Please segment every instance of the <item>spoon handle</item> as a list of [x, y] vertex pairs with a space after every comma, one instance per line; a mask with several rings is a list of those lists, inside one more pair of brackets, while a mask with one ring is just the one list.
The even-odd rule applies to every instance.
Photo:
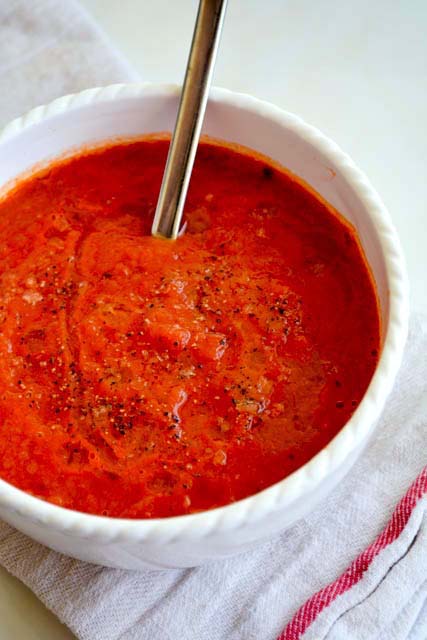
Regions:
[[204, 116], [221, 32], [223, 24], [227, 0], [200, 0], [199, 8], [183, 86], [177, 118], [167, 160], [152, 228], [152, 235], [175, 239], [179, 234], [183, 210]]

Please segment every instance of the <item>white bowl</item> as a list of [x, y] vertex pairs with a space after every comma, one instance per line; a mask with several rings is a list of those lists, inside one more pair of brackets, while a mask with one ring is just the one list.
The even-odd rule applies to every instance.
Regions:
[[[309, 512], [341, 479], [361, 452], [371, 434], [393, 384], [401, 359], [407, 332], [408, 291], [404, 262], [397, 236], [386, 209], [366, 178], [347, 156], [329, 139], [297, 117], [255, 98], [221, 89], [212, 89], [203, 131], [212, 136], [248, 146], [274, 159], [306, 181], [353, 223], [357, 230], [375, 279], [380, 300], [383, 332], [382, 352], [376, 372], [362, 401], [353, 416], [332, 441], [310, 461], [288, 477], [256, 495], [227, 506], [197, 514], [162, 519], [142, 520], [116, 519], [89, 515], [59, 507], [36, 498], [0, 480], [0, 517], [38, 541], [56, 550], [83, 560], [105, 565], [131, 569], [181, 567], [192, 566], [239, 552], [284, 529]], [[151, 132], [169, 131], [173, 128], [179, 97], [179, 88], [174, 86], [134, 84], [91, 89], [75, 95], [63, 97], [12, 122], [0, 134], [0, 188], [38, 163], [43, 163], [82, 145], [95, 143], [115, 137], [129, 137]]]

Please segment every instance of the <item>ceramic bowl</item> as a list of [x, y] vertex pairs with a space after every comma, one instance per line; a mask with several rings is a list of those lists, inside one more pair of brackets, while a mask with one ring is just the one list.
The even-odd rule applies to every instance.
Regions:
[[[288, 477], [256, 495], [224, 507], [192, 515], [150, 520], [129, 520], [95, 516], [65, 509], [38, 499], [0, 480], [0, 517], [36, 540], [56, 550], [86, 561], [129, 569], [181, 567], [192, 566], [240, 552], [283, 530], [308, 513], [346, 474], [367, 443], [390, 391], [400, 364], [407, 331], [408, 299], [405, 267], [397, 235], [385, 207], [365, 176], [331, 140], [296, 116], [255, 98], [221, 89], [212, 89], [203, 133], [252, 148], [270, 157], [302, 178], [343, 214], [356, 228], [374, 277], [380, 299], [383, 337], [380, 361], [365, 396], [354, 414], [334, 439], [310, 461]], [[92, 89], [56, 100], [48, 105], [37, 108], [6, 126], [0, 135], [0, 188], [4, 189], [32, 167], [85, 145], [96, 144], [116, 137], [127, 138], [147, 133], [170, 131], [173, 127], [179, 100], [179, 87], [163, 85], [131, 84]]]

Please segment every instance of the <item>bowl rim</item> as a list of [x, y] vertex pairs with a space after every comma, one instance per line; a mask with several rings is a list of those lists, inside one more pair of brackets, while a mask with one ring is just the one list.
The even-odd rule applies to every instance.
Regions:
[[[356, 411], [335, 437], [310, 460], [287, 477], [256, 494], [224, 506], [194, 514], [152, 519], [131, 519], [94, 515], [61, 507], [38, 498], [0, 479], [0, 507], [64, 535], [103, 542], [147, 542], [157, 545], [176, 542], [181, 539], [194, 540], [238, 529], [244, 525], [257, 522], [275, 511], [287, 508], [307, 494], [314, 492], [324, 479], [338, 469], [365, 440], [374, 427], [391, 389], [402, 359], [407, 333], [409, 309], [408, 284], [405, 263], [399, 240], [388, 212], [366, 176], [336, 144], [316, 128], [306, 123], [299, 117], [272, 104], [249, 95], [215, 87], [210, 92], [209, 102], [232, 106], [265, 118], [294, 132], [331, 161], [348, 182], [365, 207], [375, 228], [383, 256], [389, 291], [389, 311], [388, 322], [384, 328], [384, 340], [378, 365], [366, 392]], [[154, 96], [160, 99], [180, 95], [181, 89], [179, 85], [147, 83], [132, 83], [97, 87], [61, 97], [46, 105], [37, 107], [6, 125], [0, 132], [0, 147], [28, 129], [54, 116], [86, 106], [126, 99], [142, 99], [147, 96]]]

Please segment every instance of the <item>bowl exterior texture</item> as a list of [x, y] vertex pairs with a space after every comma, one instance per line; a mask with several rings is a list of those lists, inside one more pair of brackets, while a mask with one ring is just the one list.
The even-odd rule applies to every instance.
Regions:
[[[250, 147], [272, 158], [306, 181], [343, 214], [356, 227], [375, 280], [381, 305], [383, 340], [380, 362], [365, 396], [352, 418], [326, 448], [289, 477], [256, 495], [228, 506], [194, 515], [155, 520], [127, 520], [98, 517], [63, 509], [35, 498], [0, 480], [0, 517], [36, 540], [58, 551], [83, 560], [105, 565], [130, 569], [182, 567], [192, 566], [240, 552], [283, 530], [308, 513], [344, 476], [367, 443], [391, 389], [400, 364], [407, 332], [408, 294], [405, 266], [398, 239], [386, 209], [365, 176], [335, 144], [318, 131], [295, 116], [254, 98], [222, 89], [212, 89], [203, 131], [211, 136]], [[38, 107], [23, 117], [13, 121], [0, 134], [0, 189], [7, 189], [7, 185], [34, 166], [71, 152], [85, 145], [93, 145], [116, 138], [128, 138], [150, 133], [172, 131], [180, 95], [179, 87], [166, 85], [131, 84], [97, 88], [61, 98], [46, 106]]]

